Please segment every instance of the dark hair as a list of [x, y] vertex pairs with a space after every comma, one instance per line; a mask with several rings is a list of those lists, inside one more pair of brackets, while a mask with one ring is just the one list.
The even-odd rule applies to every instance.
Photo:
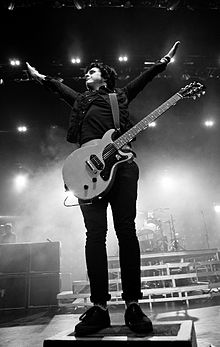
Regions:
[[86, 73], [91, 69], [95, 67], [100, 69], [101, 73], [101, 76], [106, 80], [107, 86], [109, 89], [113, 90], [115, 86], [115, 81], [117, 77], [117, 73], [116, 73], [115, 69], [101, 62], [91, 62], [90, 65], [86, 67], [85, 73]]

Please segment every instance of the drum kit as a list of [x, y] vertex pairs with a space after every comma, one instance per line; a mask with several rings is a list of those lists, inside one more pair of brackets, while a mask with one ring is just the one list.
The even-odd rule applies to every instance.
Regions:
[[178, 233], [176, 233], [174, 225], [174, 220], [172, 215], [170, 215], [170, 219], [164, 221], [159, 218], [156, 215], [155, 211], [159, 209], [147, 212], [138, 211], [138, 215], [142, 217], [142, 221], [140, 226], [137, 230], [137, 236], [139, 241], [140, 249], [140, 253], [151, 252], [166, 252], [184, 250], [185, 248], [181, 244], [180, 238], [178, 237]]

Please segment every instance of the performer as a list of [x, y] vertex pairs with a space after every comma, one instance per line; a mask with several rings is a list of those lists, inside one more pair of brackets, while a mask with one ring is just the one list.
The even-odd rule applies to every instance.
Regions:
[[[79, 201], [86, 229], [86, 237], [85, 252], [87, 269], [91, 293], [90, 299], [93, 304], [80, 318], [80, 322], [75, 327], [75, 336], [85, 336], [110, 326], [110, 319], [107, 304], [111, 297], [109, 293], [108, 282], [108, 267], [106, 246], [107, 224], [107, 207], [109, 203], [112, 210], [115, 231], [118, 239], [122, 289], [122, 299], [126, 302], [125, 323], [132, 331], [139, 333], [150, 333], [153, 329], [151, 320], [146, 316], [139, 305], [138, 300], [142, 298], [141, 288], [140, 257], [140, 249], [135, 226], [137, 191], [137, 186], [139, 170], [135, 160], [131, 160], [118, 165], [113, 185], [106, 195], [100, 199], [96, 200], [90, 205], [85, 205], [80, 199]], [[112, 67], [98, 62], [91, 63], [86, 69], [85, 75], [87, 92], [81, 93], [70, 88], [59, 80], [42, 74], [27, 63], [28, 71], [32, 77], [55, 93], [72, 107], [70, 118], [70, 124], [67, 134], [67, 141], [83, 146], [97, 144], [108, 129], [114, 129], [114, 122], [109, 100], [109, 93], [116, 92], [120, 113], [120, 130], [122, 134], [131, 128], [132, 124], [129, 116], [128, 105], [145, 86], [157, 75], [166, 69], [167, 65], [176, 52], [179, 42], [178, 40], [166, 55], [151, 67], [122, 88], [115, 88], [116, 72]], [[123, 149], [131, 152], [131, 147], [127, 146]]]

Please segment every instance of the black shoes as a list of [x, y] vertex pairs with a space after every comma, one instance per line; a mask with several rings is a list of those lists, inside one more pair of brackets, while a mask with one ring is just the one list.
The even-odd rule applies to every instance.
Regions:
[[97, 332], [102, 329], [106, 328], [110, 326], [110, 319], [108, 310], [103, 309], [98, 306], [94, 306], [90, 308], [78, 318], [82, 321], [76, 325], [75, 328], [75, 335], [78, 336], [86, 336]]
[[153, 328], [151, 320], [145, 315], [138, 304], [134, 303], [128, 306], [125, 313], [125, 324], [133, 331], [137, 333], [141, 333], [146, 334], [151, 333], [153, 332]]
[[[96, 333], [102, 329], [110, 327], [110, 319], [108, 310], [105, 310], [98, 306], [93, 306], [80, 316], [80, 321], [75, 327], [75, 336], [81, 337]], [[148, 334], [153, 332], [153, 328], [151, 320], [145, 315], [138, 304], [133, 303], [128, 306], [125, 312], [125, 324], [133, 331], [140, 334]]]

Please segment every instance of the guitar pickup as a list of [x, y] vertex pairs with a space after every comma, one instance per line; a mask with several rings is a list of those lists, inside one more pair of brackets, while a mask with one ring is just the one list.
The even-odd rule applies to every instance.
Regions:
[[93, 174], [97, 174], [98, 172], [97, 168], [96, 168], [90, 160], [86, 160], [86, 164], [87, 166]]
[[99, 170], [103, 170], [104, 166], [104, 165], [101, 161], [97, 156], [93, 154], [93, 155], [90, 156], [90, 160], [95, 167]]

